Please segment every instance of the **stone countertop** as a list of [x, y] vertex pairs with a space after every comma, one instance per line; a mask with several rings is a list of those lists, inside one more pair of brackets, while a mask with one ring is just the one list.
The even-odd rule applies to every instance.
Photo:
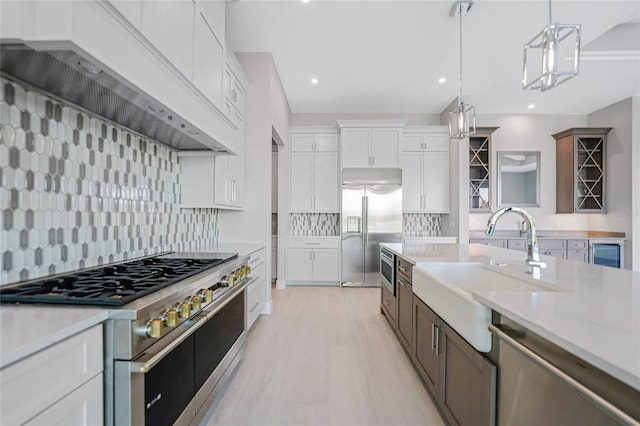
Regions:
[[[64, 305], [27, 305], [1, 304], [0, 309], [0, 369], [93, 326], [106, 321], [115, 310], [111, 310], [107, 307], [85, 307]], [[190, 251], [196, 253], [236, 252], [241, 256], [248, 255], [267, 246], [263, 243], [221, 243], [215, 247], [204, 248]]]
[[[475, 300], [515, 321], [526, 328], [570, 352], [635, 389], [640, 391], [640, 272], [636, 272], [560, 259], [548, 256], [539, 256], [548, 264], [539, 280], [553, 287], [558, 287], [558, 292], [529, 292], [484, 291], [471, 293]], [[507, 264], [500, 268], [512, 275], [522, 274], [526, 276], [526, 253], [512, 250], [477, 244], [424, 245], [419, 249], [412, 247], [408, 250], [401, 244], [382, 244], [397, 254], [409, 260], [418, 268], [428, 269], [431, 262], [478, 262], [494, 268], [501, 264]]]
[[[618, 240], [627, 238], [624, 232], [596, 231], [572, 230], [537, 230], [537, 235], [539, 239], [616, 239]], [[527, 237], [520, 234], [520, 231], [516, 230], [495, 230], [492, 236], [488, 236], [485, 234], [485, 230], [469, 230], [469, 239], [507, 238], [510, 239], [523, 239]]]

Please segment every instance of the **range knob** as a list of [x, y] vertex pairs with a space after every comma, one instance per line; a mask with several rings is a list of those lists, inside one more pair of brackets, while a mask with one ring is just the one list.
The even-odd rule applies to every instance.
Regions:
[[238, 268], [235, 272], [235, 276], [236, 275], [238, 280], [242, 280], [244, 277], [244, 272], [242, 268]]
[[191, 313], [191, 305], [187, 302], [180, 302], [176, 307], [176, 308], [181, 318], [186, 318], [190, 317]]
[[201, 289], [198, 293], [197, 295], [201, 298], [204, 303], [209, 303], [213, 301], [214, 290], [210, 289]]
[[154, 338], [161, 338], [163, 331], [163, 321], [160, 319], [152, 319], [147, 322], [144, 330], [147, 337]]
[[243, 268], [246, 268], [246, 272], [248, 276], [251, 272], [251, 267], [248, 265], [247, 265]]
[[236, 278], [235, 274], [230, 274], [227, 278], [227, 285], [230, 287], [232, 287], [235, 283]]
[[201, 301], [202, 301], [201, 297], [197, 296], [191, 296], [188, 300], [188, 302], [193, 310], [196, 311], [201, 309]]
[[165, 311], [162, 316], [162, 320], [163, 320], [165, 325], [169, 327], [175, 327], [178, 325], [179, 321], [179, 315], [178, 311], [174, 309], [170, 309], [170, 310]]

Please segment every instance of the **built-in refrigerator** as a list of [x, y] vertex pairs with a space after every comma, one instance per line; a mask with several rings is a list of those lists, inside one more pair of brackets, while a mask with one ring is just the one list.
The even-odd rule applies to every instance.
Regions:
[[398, 243], [402, 242], [402, 174], [401, 169], [344, 168], [342, 175], [342, 199], [341, 232], [342, 255], [341, 264], [341, 281], [343, 286], [380, 286], [380, 267], [379, 246], [380, 242]]

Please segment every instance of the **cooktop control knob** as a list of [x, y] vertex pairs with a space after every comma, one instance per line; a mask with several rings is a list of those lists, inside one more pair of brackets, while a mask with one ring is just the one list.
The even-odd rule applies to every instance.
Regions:
[[165, 311], [162, 316], [163, 321], [164, 319], [164, 324], [169, 327], [175, 327], [178, 325], [179, 321], [179, 315], [178, 311], [174, 309], [170, 309], [170, 310]]
[[189, 303], [194, 311], [200, 310], [201, 308], [201, 301], [202, 301], [201, 297], [197, 296], [191, 296], [188, 300]]
[[214, 291], [211, 289], [205, 289], [201, 296], [207, 304], [213, 301]]
[[186, 318], [190, 317], [191, 313], [191, 305], [187, 302], [182, 302], [178, 304], [177, 309], [177, 310], [182, 318]]
[[247, 265], [246, 267], [245, 265], [245, 267], [247, 271], [247, 275], [249, 275], [251, 272], [251, 267]]
[[163, 321], [160, 319], [152, 319], [147, 322], [146, 327], [146, 333], [147, 337], [158, 338], [162, 337], [163, 329]]
[[232, 274], [227, 277], [227, 283], [229, 287], [232, 287], [235, 283], [236, 278], [235, 274]]

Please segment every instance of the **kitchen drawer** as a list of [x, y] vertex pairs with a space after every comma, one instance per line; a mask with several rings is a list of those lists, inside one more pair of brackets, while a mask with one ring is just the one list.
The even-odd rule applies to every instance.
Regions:
[[1, 370], [0, 387], [0, 424], [22, 424], [55, 403], [98, 374], [103, 371], [103, 348], [102, 325], [97, 325]]
[[470, 239], [470, 243], [474, 243], [492, 246], [498, 247], [507, 248], [507, 240], [501, 239]]
[[266, 248], [262, 248], [250, 254], [249, 266], [253, 269], [254, 268], [259, 265], [264, 263], [266, 259]]
[[562, 249], [540, 249], [539, 252], [540, 255], [551, 256], [558, 258], [565, 259], [566, 259], [566, 250]]
[[249, 287], [251, 288], [259, 282], [265, 279], [266, 277], [266, 267], [264, 263], [260, 263], [260, 264], [252, 268], [251, 272], [251, 276], [255, 277], [256, 279], [253, 284], [252, 283]]
[[322, 248], [339, 248], [339, 238], [300, 238], [291, 238], [287, 240], [288, 248], [305, 248], [309, 249]]
[[588, 240], [568, 240], [567, 243], [567, 248], [570, 250], [588, 250]]
[[567, 259], [585, 263], [589, 263], [589, 251], [587, 250], [568, 250], [567, 253]]
[[413, 265], [407, 261], [399, 257], [397, 259], [397, 273], [404, 276], [406, 282], [407, 280], [410, 285], [412, 282], [412, 269]]
[[567, 240], [551, 239], [538, 239], [538, 246], [540, 250], [544, 249], [557, 250], [566, 250], [566, 246]]
[[259, 279], [250, 286], [249, 291], [247, 297], [247, 328], [250, 328], [260, 314], [262, 310], [261, 306], [262, 306], [264, 299], [264, 288], [265, 280]]
[[102, 373], [98, 375], [50, 407], [33, 419], [26, 423], [26, 426], [46, 425], [51, 426], [86, 425], [99, 425], [103, 423], [104, 414], [103, 405], [103, 393], [104, 383]]
[[507, 244], [507, 248], [515, 250], [527, 250], [527, 244], [526, 240], [520, 239], [516, 239], [514, 240], [508, 240]]
[[396, 298], [387, 290], [386, 286], [382, 285], [381, 288], [381, 306], [391, 326], [395, 329], [396, 323]]

